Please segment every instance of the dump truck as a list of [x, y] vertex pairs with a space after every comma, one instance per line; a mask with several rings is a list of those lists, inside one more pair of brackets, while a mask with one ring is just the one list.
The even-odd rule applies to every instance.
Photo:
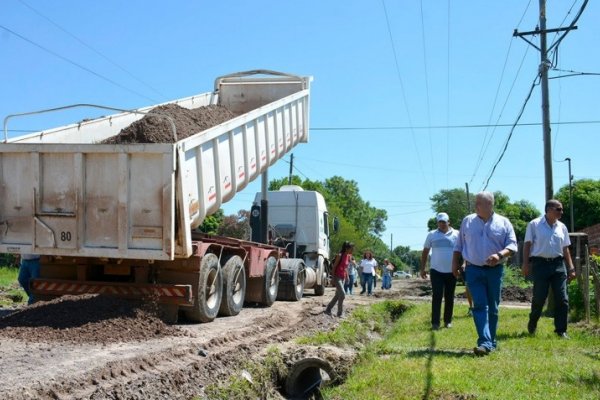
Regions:
[[272, 245], [230, 238], [203, 235], [196, 230], [204, 220], [260, 175], [265, 179], [267, 169], [299, 143], [307, 143], [309, 136], [309, 95], [311, 78], [264, 70], [255, 70], [220, 76], [215, 81], [213, 91], [168, 102], [189, 109], [214, 105], [224, 106], [237, 116], [218, 125], [178, 140], [175, 122], [167, 117], [172, 143], [143, 143], [107, 144], [106, 140], [147, 115], [154, 114], [156, 105], [101, 117], [13, 138], [6, 136], [10, 120], [57, 109], [11, 115], [4, 119], [4, 141], [0, 145], [0, 253], [41, 254], [41, 277], [30, 282], [31, 291], [38, 300], [69, 294], [99, 293], [137, 299], [151, 299], [159, 304], [165, 319], [174, 321], [181, 310], [193, 322], [210, 322], [218, 315], [237, 315], [246, 301], [270, 306], [278, 298], [279, 270], [303, 270], [302, 260], [289, 260], [285, 249]]

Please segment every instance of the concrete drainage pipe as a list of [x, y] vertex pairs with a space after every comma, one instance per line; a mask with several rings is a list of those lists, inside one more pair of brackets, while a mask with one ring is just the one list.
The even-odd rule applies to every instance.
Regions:
[[323, 380], [329, 378], [330, 382], [336, 380], [335, 373], [330, 363], [320, 358], [313, 357], [309, 358], [305, 358], [295, 362], [289, 369], [289, 373], [285, 381], [285, 391], [292, 399], [297, 398], [306, 398], [321, 386]]

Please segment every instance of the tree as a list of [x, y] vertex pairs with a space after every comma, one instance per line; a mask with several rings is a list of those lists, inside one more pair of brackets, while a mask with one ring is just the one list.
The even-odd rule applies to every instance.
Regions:
[[[600, 180], [584, 179], [573, 181], [573, 205], [575, 229], [582, 229], [600, 223]], [[570, 231], [573, 231], [573, 227], [570, 226], [570, 212], [569, 189], [568, 184], [559, 189], [555, 196], [563, 205], [564, 209], [563, 217], [561, 221], [566, 224]]]
[[219, 227], [222, 222], [224, 217], [224, 213], [222, 209], [220, 209], [213, 214], [206, 217], [203, 222], [198, 228], [201, 232], [212, 235], [216, 235]]
[[246, 210], [239, 210], [237, 215], [234, 214], [224, 217], [218, 228], [217, 233], [222, 236], [231, 237], [246, 240], [250, 240], [251, 233], [250, 222], [249, 223], [250, 213]]

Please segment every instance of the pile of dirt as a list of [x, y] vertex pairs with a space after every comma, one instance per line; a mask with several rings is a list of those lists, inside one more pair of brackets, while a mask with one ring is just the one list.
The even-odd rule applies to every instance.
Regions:
[[76, 296], [66, 295], [48, 302], [39, 302], [0, 319], [0, 337], [23, 340], [29, 342], [58, 342], [78, 344], [91, 343], [105, 344], [110, 343], [140, 341], [171, 336], [182, 336], [186, 334], [179, 329], [165, 324], [151, 311], [126, 300], [113, 297], [91, 294]]
[[522, 288], [515, 286], [510, 286], [508, 287], [503, 287], [502, 290], [501, 297], [503, 301], [516, 302], [526, 303], [530, 303], [532, 299], [532, 287], [526, 288]]
[[[177, 139], [180, 140], [218, 125], [237, 116], [228, 109], [222, 106], [216, 105], [205, 106], [193, 109], [184, 108], [176, 104], [166, 104], [152, 109], [148, 114], [158, 114], [172, 118], [175, 124]], [[133, 123], [118, 134], [103, 141], [102, 144], [122, 144], [145, 143], [174, 143], [175, 141], [171, 124], [167, 118], [155, 115], [146, 115], [141, 119]]]

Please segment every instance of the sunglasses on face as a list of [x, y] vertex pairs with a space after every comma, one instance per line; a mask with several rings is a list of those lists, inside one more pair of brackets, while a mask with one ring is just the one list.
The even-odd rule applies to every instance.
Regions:
[[553, 209], [559, 212], [562, 212], [563, 210], [563, 208], [561, 207], [556, 207]]

